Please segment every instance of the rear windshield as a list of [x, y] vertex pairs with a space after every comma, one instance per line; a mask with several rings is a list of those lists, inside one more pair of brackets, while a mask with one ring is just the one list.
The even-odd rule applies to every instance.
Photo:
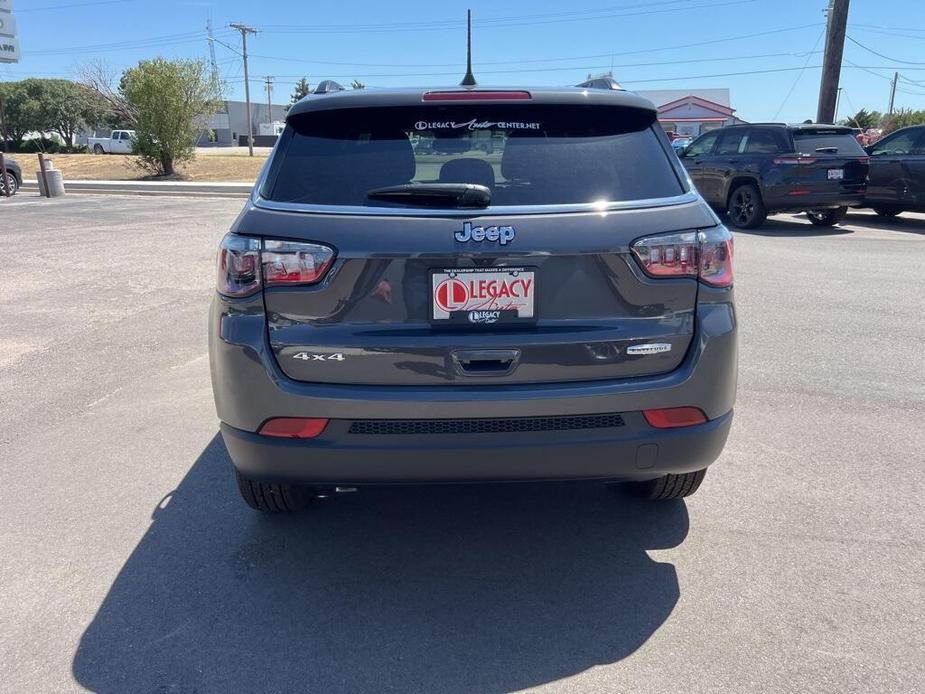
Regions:
[[467, 104], [463, 105], [348, 109], [307, 113], [292, 118], [283, 135], [262, 194], [274, 201], [357, 206], [389, 206], [395, 204], [367, 198], [371, 190], [410, 183], [470, 183], [489, 187], [492, 206], [563, 204], [646, 199], [676, 196], [684, 190], [653, 128], [654, 112], [611, 107]]
[[797, 152], [805, 154], [826, 153], [855, 156], [865, 156], [865, 152], [852, 133], [843, 131], [794, 131], [793, 136]]

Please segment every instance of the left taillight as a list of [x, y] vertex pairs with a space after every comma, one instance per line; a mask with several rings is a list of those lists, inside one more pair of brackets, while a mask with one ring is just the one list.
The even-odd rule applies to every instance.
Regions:
[[725, 227], [721, 225], [701, 231], [652, 236], [640, 239], [632, 244], [631, 249], [637, 260], [647, 274], [655, 278], [686, 277], [696, 278], [708, 285], [718, 287], [729, 287], [733, 282], [733, 237]]
[[320, 244], [275, 240], [265, 240], [229, 233], [223, 238], [219, 249], [217, 269], [217, 288], [220, 293], [232, 297], [246, 297], [259, 291], [262, 285], [271, 286], [316, 283], [322, 279], [332, 264], [335, 253], [332, 248]]
[[221, 240], [217, 261], [217, 280], [216, 284], [218, 292], [224, 295], [234, 297], [244, 297], [259, 291], [261, 284], [260, 253], [260, 240], [229, 233]]

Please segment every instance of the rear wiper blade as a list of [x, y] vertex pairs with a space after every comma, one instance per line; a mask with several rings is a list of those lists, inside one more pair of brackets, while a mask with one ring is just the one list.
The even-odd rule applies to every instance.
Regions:
[[491, 192], [488, 187], [476, 184], [458, 183], [409, 183], [370, 190], [367, 194], [368, 199], [409, 205], [432, 207], [475, 208], [487, 207], [491, 201]]
[[827, 147], [820, 147], [815, 149], [815, 152], [822, 152], [836, 154], [838, 153], [838, 147], [832, 146]]

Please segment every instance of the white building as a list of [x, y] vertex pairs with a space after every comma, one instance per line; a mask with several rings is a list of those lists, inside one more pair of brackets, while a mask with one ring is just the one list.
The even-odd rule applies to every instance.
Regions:
[[736, 110], [730, 106], [730, 90], [726, 88], [713, 88], [711, 89], [676, 90], [643, 90], [635, 92], [653, 102], [658, 109], [658, 118], [663, 128], [668, 132], [672, 132], [685, 136], [695, 136], [712, 129], [745, 122], [735, 115]]

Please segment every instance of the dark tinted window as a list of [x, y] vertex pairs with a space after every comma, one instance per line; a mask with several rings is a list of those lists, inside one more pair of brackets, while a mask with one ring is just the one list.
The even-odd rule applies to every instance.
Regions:
[[771, 130], [758, 128], [750, 130], [746, 147], [746, 153], [763, 154], [775, 154], [780, 152], [778, 137]]
[[715, 131], [703, 135], [694, 141], [684, 152], [684, 157], [690, 157], [699, 156], [710, 153], [719, 135], [719, 131]]
[[828, 153], [855, 156], [864, 156], [865, 152], [850, 131], [796, 130], [793, 135], [796, 151], [803, 154]]
[[653, 128], [654, 112], [608, 107], [470, 104], [462, 105], [350, 109], [306, 113], [293, 118], [282, 139], [262, 194], [273, 200], [331, 205], [386, 206], [390, 203], [368, 200], [367, 192], [379, 188], [415, 182], [474, 183], [492, 189], [492, 206], [622, 201], [675, 196], [684, 190]]
[[911, 129], [900, 132], [885, 138], [873, 146], [871, 152], [874, 156], [886, 154], [911, 154], [917, 147], [921, 147], [925, 138], [925, 129]]
[[729, 154], [735, 154], [739, 153], [743, 137], [745, 137], [747, 131], [743, 129], [722, 130], [716, 151], [716, 155]]

